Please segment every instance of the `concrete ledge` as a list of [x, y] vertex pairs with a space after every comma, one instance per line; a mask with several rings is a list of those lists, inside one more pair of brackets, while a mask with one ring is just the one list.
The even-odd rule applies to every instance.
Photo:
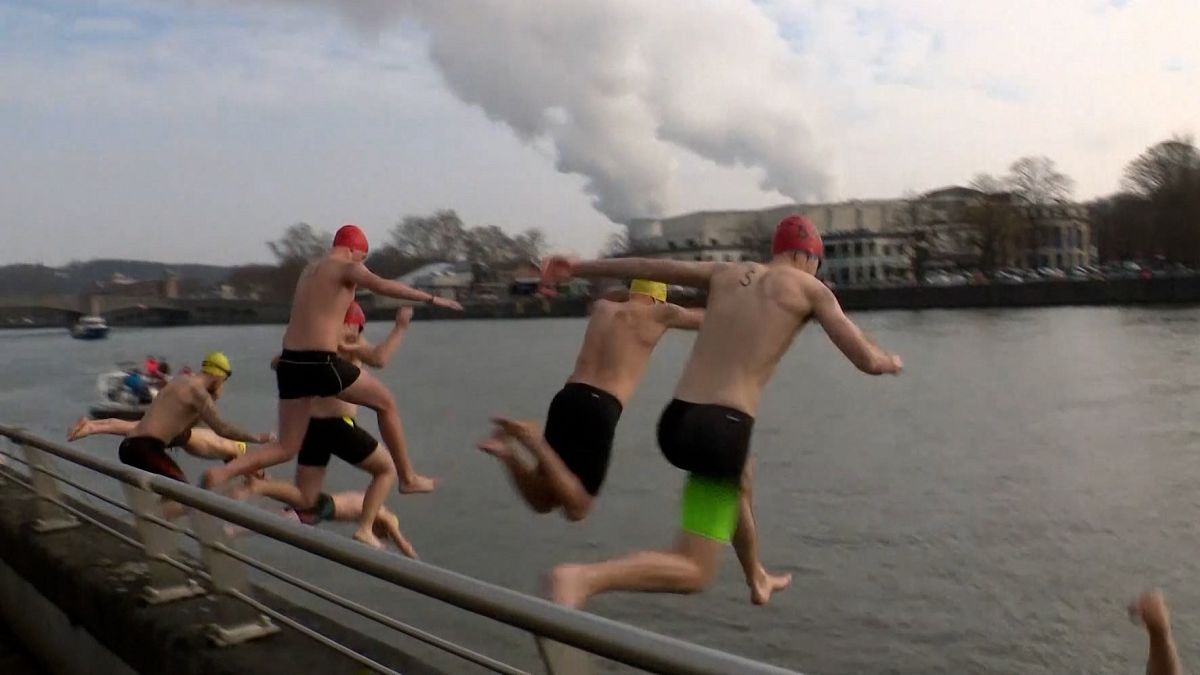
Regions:
[[[65, 652], [85, 652], [86, 639], [72, 632], [82, 631], [113, 657], [112, 669], [122, 661], [130, 671], [147, 675], [238, 675], [246, 673], [290, 675], [309, 673], [358, 675], [366, 671], [361, 665], [287, 627], [265, 639], [224, 648], [210, 646], [202, 631], [219, 610], [248, 611], [236, 600], [208, 595], [164, 605], [146, 607], [138, 597], [147, 577], [147, 566], [141, 552], [86, 522], [73, 529], [41, 534], [33, 532], [36, 497], [12, 480], [0, 482], [0, 576], [19, 577], [30, 592], [52, 604], [75, 630], [65, 633], [61, 623], [36, 616], [28, 598], [10, 597], [5, 591], [20, 596], [20, 584], [10, 578], [0, 585], [0, 600], [15, 635], [43, 663], [63, 666]], [[442, 673], [393, 648], [260, 589], [254, 589], [255, 599], [344, 645], [407, 675], [438, 675]], [[134, 536], [132, 526], [75, 502], [71, 503], [120, 532]], [[118, 672], [93, 660], [85, 660], [70, 673]]]

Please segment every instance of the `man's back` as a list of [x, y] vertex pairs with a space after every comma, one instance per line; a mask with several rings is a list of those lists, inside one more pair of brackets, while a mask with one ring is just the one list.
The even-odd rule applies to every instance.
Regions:
[[298, 280], [293, 299], [288, 327], [283, 340], [284, 349], [296, 350], [335, 351], [337, 347], [341, 321], [354, 296], [354, 285], [346, 283], [348, 267], [357, 264], [329, 254], [307, 266]]
[[196, 423], [199, 413], [196, 407], [197, 391], [201, 386], [197, 381], [197, 376], [178, 376], [169, 382], [159, 393], [129, 436], [136, 437], [152, 437], [167, 442], [189, 429]]
[[710, 281], [706, 316], [675, 394], [677, 398], [694, 403], [724, 405], [755, 416], [762, 391], [782, 357], [811, 312], [806, 285], [819, 282], [812, 276], [791, 268], [750, 263], [723, 265], [715, 271]]
[[672, 310], [670, 306], [636, 301], [616, 302], [600, 300], [594, 304], [581, 349], [569, 381], [589, 384], [610, 393], [624, 405], [631, 396], [642, 376], [652, 351], [667, 329], [666, 313]]

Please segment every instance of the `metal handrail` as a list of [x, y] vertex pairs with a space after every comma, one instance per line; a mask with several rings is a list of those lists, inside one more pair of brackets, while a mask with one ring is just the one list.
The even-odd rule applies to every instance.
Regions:
[[733, 673], [752, 675], [796, 675], [793, 671], [669, 637], [559, 605], [424, 563], [350, 543], [343, 537], [295, 523], [206, 490], [100, 458], [76, 449], [50, 442], [16, 428], [0, 425], [0, 435], [131, 485], [150, 491], [205, 513], [407, 589], [523, 630], [636, 668], [669, 675], [726, 675]]

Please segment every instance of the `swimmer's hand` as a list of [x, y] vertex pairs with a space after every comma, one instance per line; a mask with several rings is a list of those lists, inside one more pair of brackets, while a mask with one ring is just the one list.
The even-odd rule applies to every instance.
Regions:
[[463, 311], [461, 304], [456, 301], [438, 296], [434, 296], [428, 303], [433, 306], [441, 307], [457, 311]]
[[887, 366], [884, 372], [886, 374], [899, 375], [903, 368], [903, 363], [901, 357], [895, 354], [887, 354]]
[[278, 364], [280, 360], [280, 355], [275, 355], [270, 362], [270, 366], [272, 370], [277, 370]]
[[572, 278], [579, 263], [579, 259], [575, 257], [554, 255], [547, 257], [542, 266], [541, 273], [542, 287], [550, 287], [567, 281]]
[[404, 328], [410, 324], [414, 311], [412, 307], [405, 304], [398, 309], [395, 318], [395, 324], [397, 327]]

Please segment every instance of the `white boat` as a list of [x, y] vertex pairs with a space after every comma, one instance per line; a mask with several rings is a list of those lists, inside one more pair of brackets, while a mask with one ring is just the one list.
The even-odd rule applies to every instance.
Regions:
[[[149, 404], [141, 402], [136, 392], [129, 389], [124, 383], [129, 374], [125, 371], [111, 371], [98, 376], [96, 383], [100, 401], [89, 408], [90, 416], [94, 418], [114, 418], [134, 420], [140, 419], [148, 408]], [[157, 390], [151, 386], [150, 391], [152, 396], [157, 394]]]
[[109, 328], [105, 320], [99, 316], [86, 315], [82, 317], [69, 329], [73, 338], [85, 340], [95, 340], [107, 338]]

